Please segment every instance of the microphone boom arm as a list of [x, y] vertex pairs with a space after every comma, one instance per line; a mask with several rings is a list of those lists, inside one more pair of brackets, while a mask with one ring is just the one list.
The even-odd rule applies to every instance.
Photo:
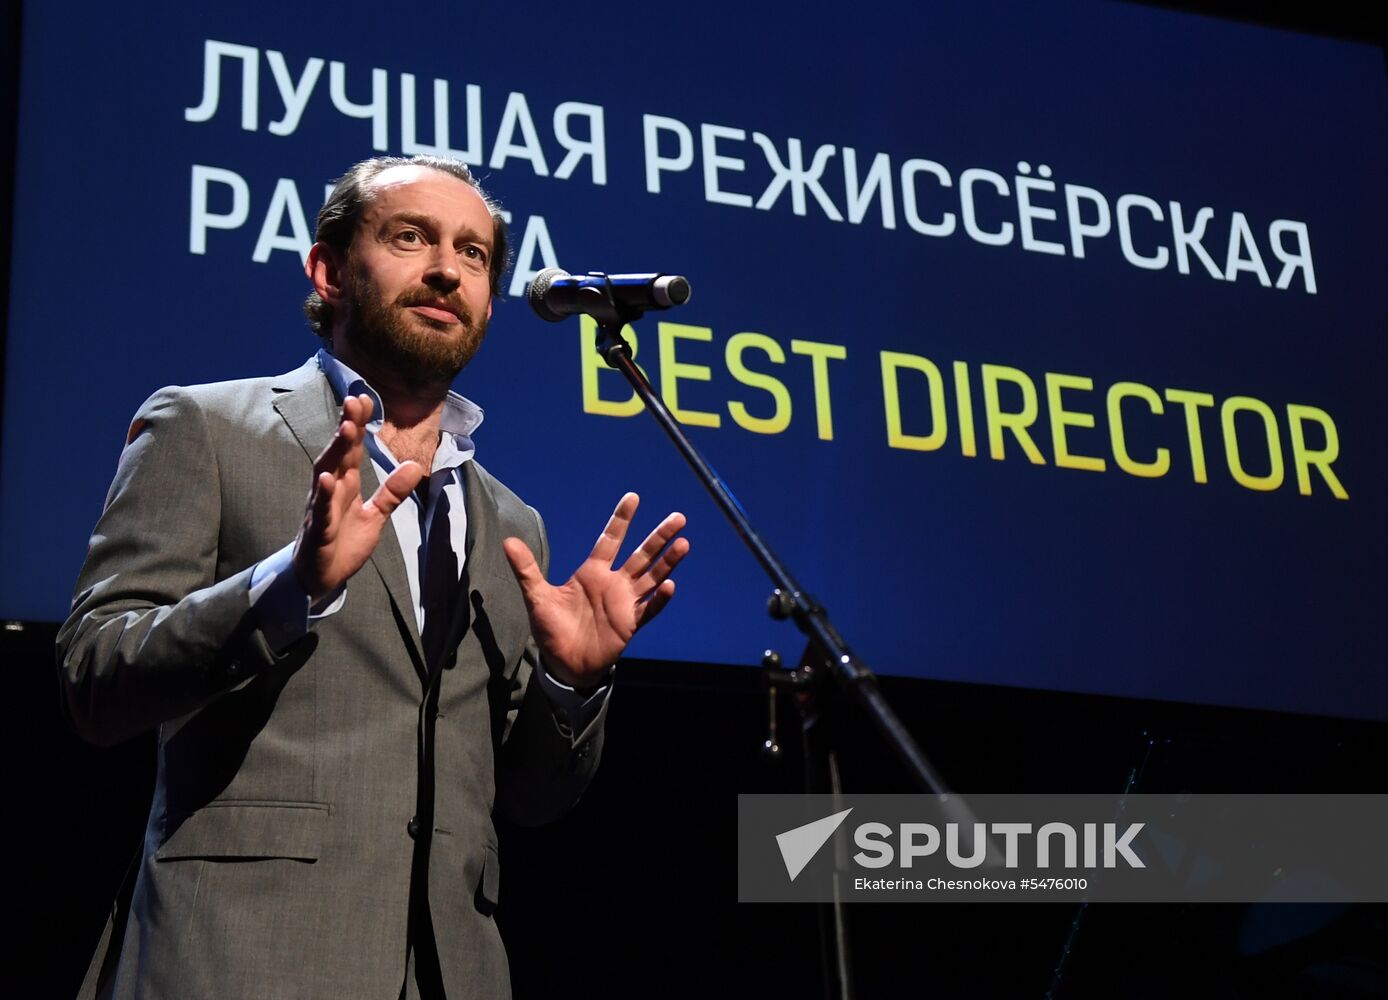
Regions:
[[633, 360], [630, 346], [621, 335], [621, 326], [641, 316], [641, 310], [619, 308], [609, 281], [607, 298], [617, 319], [616, 323], [599, 322], [596, 348], [607, 364], [624, 375], [713, 498], [770, 579], [774, 587], [767, 608], [773, 619], [791, 618], [808, 640], [801, 675], [817, 672], [831, 677], [837, 690], [851, 695], [907, 768], [922, 791], [942, 795], [950, 794], [947, 786], [883, 696], [873, 672], [848, 646], [833, 626], [825, 609], [806, 594], [754, 527], [736, 496], [694, 445]]

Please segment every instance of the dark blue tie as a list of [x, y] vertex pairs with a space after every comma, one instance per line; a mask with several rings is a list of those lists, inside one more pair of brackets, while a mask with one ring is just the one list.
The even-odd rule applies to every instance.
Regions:
[[429, 494], [436, 492], [434, 482], [442, 477], [444, 483], [437, 486], [437, 493], [432, 512], [425, 505], [421, 505], [421, 549], [420, 597], [424, 615], [424, 624], [421, 636], [428, 670], [432, 673], [440, 668], [448, 652], [445, 648], [451, 620], [456, 602], [460, 575], [457, 554], [453, 551], [450, 526], [450, 500], [442, 486], [453, 479], [454, 472], [451, 468], [435, 472], [429, 487]]

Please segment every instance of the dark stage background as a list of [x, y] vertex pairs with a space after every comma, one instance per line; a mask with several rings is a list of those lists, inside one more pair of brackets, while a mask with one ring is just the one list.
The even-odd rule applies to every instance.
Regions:
[[[784, 695], [780, 707], [784, 759], [777, 765], [762, 756], [767, 700], [756, 669], [628, 661], [612, 706], [602, 769], [578, 809], [556, 825], [538, 830], [502, 829], [502, 921], [518, 999], [620, 996], [805, 998], [819, 996], [818, 914], [810, 907], [736, 904], [736, 792], [799, 790], [798, 733]], [[1388, 993], [1388, 913], [1380, 906], [1242, 905], [952, 905], [847, 907], [860, 997], [1043, 997], [1068, 946], [1057, 998], [1272, 997], [1371, 997]], [[1385, 792], [1383, 724], [886, 677], [882, 687], [955, 788], [991, 792], [1118, 792], [1136, 775], [1136, 790], [1151, 792]], [[33, 630], [7, 640], [7, 663], [28, 665], [5, 712], [20, 806], [10, 817], [12, 873], [19, 881], [20, 936], [0, 981], [6, 995], [66, 997], [74, 993], [120, 876], [140, 840], [152, 779], [152, 741], [102, 751], [81, 745], [55, 725], [53, 686], [43, 668], [52, 630]], [[908, 777], [861, 724], [850, 725], [842, 760], [844, 787], [861, 792], [909, 791]]]
[[[1321, 495], [1299, 496], [1294, 484], [1265, 497], [1231, 484], [1211, 485], [1212, 498], [1193, 499], [1194, 484], [1168, 478], [1155, 485], [1107, 471], [1102, 486], [1055, 485], [1067, 476], [1083, 480], [1087, 473], [1038, 468], [1035, 478], [1014, 458], [989, 468], [1012, 477], [987, 485], [957, 457], [941, 476], [957, 507], [945, 514], [952, 522], [968, 523], [971, 498], [1015, 489], [1021, 492], [988, 500], [990, 516], [1006, 510], [1011, 499], [1025, 496], [1035, 525], [1051, 523], [1068, 502], [1122, 508], [1141, 525], [1155, 525], [1174, 510], [1183, 518], [1204, 502], [1204, 528], [1222, 546], [1217, 557], [1257, 556], [1237, 573], [1207, 572], [1190, 588], [1171, 595], [1141, 593], [1141, 588], [1082, 586], [1082, 595], [1070, 602], [1025, 607], [1026, 622], [981, 616], [975, 603], [962, 605], [978, 635], [963, 639], [942, 624], [939, 631], [946, 648], [932, 670], [900, 665], [899, 644], [848, 632], [854, 644], [879, 643], [891, 672], [921, 676], [887, 676], [882, 685], [903, 718], [954, 787], [967, 792], [1109, 792], [1133, 782], [1139, 792], [1386, 792], [1382, 762], [1388, 759], [1388, 724], [1377, 720], [1388, 714], [1381, 647], [1383, 527], [1382, 421], [1374, 416], [1379, 401], [1365, 370], [1383, 356], [1383, 251], [1380, 239], [1359, 260], [1326, 249], [1322, 288], [1314, 305], [1289, 306], [1290, 293], [1234, 284], [1248, 299], [1216, 306], [1238, 316], [1259, 293], [1272, 298], [1248, 308], [1263, 310], [1285, 346], [1304, 322], [1319, 333], [1320, 310], [1352, 309], [1355, 337], [1317, 357], [1328, 358], [1312, 380], [1310, 368], [1296, 370], [1297, 351], [1289, 351], [1272, 368], [1245, 366], [1291, 396], [1268, 399], [1275, 406], [1299, 399], [1294, 392], [1313, 383], [1342, 424], [1346, 462], [1354, 475], [1348, 504]], [[543, 830], [503, 829], [504, 882], [500, 918], [510, 951], [517, 997], [561, 997], [610, 995], [806, 997], [820, 989], [816, 912], [808, 908], [736, 905], [733, 831], [737, 792], [797, 790], [802, 784], [793, 709], [783, 696], [780, 704], [782, 759], [774, 762], [761, 752], [768, 701], [758, 669], [699, 662], [700, 647], [678, 648], [677, 637], [692, 628], [694, 617], [660, 622], [671, 638], [644, 650], [660, 657], [625, 661], [613, 703], [604, 765], [589, 794], [570, 818]], [[1383, 907], [1288, 906], [1037, 906], [849, 907], [849, 919], [861, 997], [968, 996], [1040, 997], [1053, 987], [1057, 997], [1283, 996], [1348, 997], [1388, 995], [1388, 915]], [[153, 770], [152, 740], [143, 738], [111, 751], [83, 746], [60, 726], [51, 664], [52, 614], [22, 614], [0, 607], [0, 614], [14, 616], [0, 631], [0, 662], [12, 685], [4, 709], [6, 775], [15, 790], [5, 824], [17, 930], [7, 934], [6, 960], [0, 968], [0, 996], [70, 997], [80, 980], [110, 899], [141, 836]], [[53, 530], [78, 549], [90, 526], [90, 498], [72, 497], [69, 478], [55, 458], [67, 445], [31, 441], [33, 405], [24, 405], [24, 432], [15, 430], [15, 397], [7, 392], [4, 460], [7, 530], [2, 567], [6, 598], [47, 608], [49, 581], [67, 580], [75, 571], [70, 554], [34, 555], [18, 547], [16, 511], [69, 511]], [[0, 156], [5, 197], [0, 198], [0, 275], [22, 277], [23, 288], [7, 286], [3, 314], [13, 318], [8, 296], [23, 293], [26, 303], [82, 297], [87, 282], [100, 289], [130, 245], [121, 239], [125, 221], [98, 220], [95, 229], [44, 228], [33, 203], [21, 207], [24, 227], [11, 227], [15, 160]], [[1329, 46], [1347, 40], [1382, 47], [1382, 16], [1327, 4], [1272, 10], [1265, 5], [1200, 4], [1167, 24], [1174, 35], [1194, 31], [1207, 17], [1216, 32], [1272, 25]], [[1237, 651], [1238, 622], [1190, 611], [1222, 586], [1239, 587], [1260, 573], [1269, 587], [1305, 576], [1329, 588], [1314, 628], [1295, 618], [1280, 622], [1252, 597], [1239, 597], [1243, 625], [1275, 623], [1277, 627], [1256, 641], [1271, 644], [1233, 657], [1243, 665], [1221, 680], [1208, 675]], [[793, 425], [805, 434], [788, 439], [786, 459], [754, 448], [729, 462], [725, 472], [764, 500], [756, 506], [779, 511], [772, 499], [791, 482], [793, 465], [777, 466], [815, 448], [813, 422]], [[844, 785], [854, 791], [906, 791], [905, 775], [860, 723], [847, 723]], [[17, 135], [22, 17], [17, 5], [7, 10], [0, 71], [5, 88], [4, 135]], [[937, 359], [948, 380], [950, 358], [1017, 364], [1036, 375], [1073, 355], [1032, 348], [1022, 337], [993, 341], [1016, 354], [941, 353]], [[1345, 220], [1384, 221], [1383, 175], [1377, 173], [1366, 186], [1341, 192]], [[122, 421], [154, 383], [181, 378], [138, 374], [169, 362], [144, 353], [127, 359], [140, 384], [128, 386], [132, 399], [109, 399], [110, 420]], [[1011, 567], [1002, 546], [989, 556], [993, 569], [968, 577], [967, 586], [993, 595], [1036, 587], [1038, 577], [1000, 579]], [[786, 632], [761, 628], [758, 611], [737, 610], [737, 651], [717, 659], [737, 659], [761, 634], [791, 655], [800, 645]], [[711, 313], [678, 321], [714, 324], [720, 340], [733, 330], [720, 317], [736, 315], [699, 276], [703, 262], [693, 255], [676, 266], [695, 279], [696, 294], [712, 300]], [[1106, 617], [1110, 630], [1081, 641], [1044, 626], [1046, 607], [1060, 607], [1070, 623]], [[65, 314], [45, 350], [72, 363], [85, 350], [80, 323]], [[1014, 146], [968, 151], [955, 152], [954, 167], [993, 165], [1013, 182]], [[1092, 26], [1130, 21], [1176, 13], [1143, 5], [1096, 4]], [[1263, 228], [1284, 203], [1290, 216], [1316, 199], [1279, 200], [1296, 186], [1259, 181]], [[815, 514], [790, 514], [766, 525], [795, 547], [814, 539]], [[1345, 153], [1346, 162], [1382, 165], [1388, 124], [1380, 117], [1359, 148]], [[49, 367], [23, 376], [25, 401], [67, 388]], [[700, 543], [714, 539], [712, 560], [732, 551], [728, 530], [708, 512], [698, 525]], [[655, 503], [692, 496], [696, 487], [672, 461]], [[103, 294], [98, 299], [99, 321], [118, 328], [125, 312], [149, 306]], [[1114, 545], [1150, 568], [1165, 558], [1155, 543], [1123, 536]], [[1249, 358], [1246, 344], [1200, 370], [1232, 379]], [[661, 448], [653, 433], [628, 422], [585, 413], [582, 419], [639, 435], [643, 448]], [[1184, 628], [1201, 628], [1214, 644], [1177, 665]], [[1157, 279], [1110, 260], [1093, 260], [1100, 273], [1125, 283]], [[867, 602], [847, 586], [829, 606], [857, 616]], [[1115, 379], [1135, 355], [1114, 356], [1087, 373]], [[934, 250], [940, 258], [983, 252], [956, 237]], [[574, 269], [604, 265], [609, 248], [594, 245], [595, 259], [562, 260]], [[1332, 291], [1335, 268], [1362, 281], [1351, 293]], [[945, 558], [958, 570], [972, 552], [956, 538]], [[1156, 641], [1129, 645], [1110, 640], [1160, 627]], [[1176, 616], [1174, 625], [1136, 603], [1150, 597]], [[1247, 518], [1243, 539], [1219, 539], [1219, 526], [1238, 523]], [[104, 445], [98, 468], [103, 490], [116, 454]], [[762, 584], [749, 570], [734, 587], [758, 595]], [[169, 107], [186, 108], [198, 100], [183, 87]], [[1324, 641], [1324, 659], [1302, 640], [1313, 631]], [[1084, 23], [1083, 6], [1065, 4], [1062, 16]], [[797, 396], [796, 421], [807, 420], [814, 407]], [[619, 264], [624, 269], [667, 264], [643, 258]], [[987, 656], [985, 668], [970, 674], [971, 652]], [[1056, 557], [1045, 545], [1026, 554], [1031, 561]], [[727, 428], [705, 439], [712, 450], [727, 440]], [[1190, 553], [1177, 552], [1166, 569], [1175, 574]], [[588, 59], [573, 58], [571, 75], [580, 80]], [[900, 509], [874, 509], [873, 521], [901, 515]], [[1174, 157], [1173, 162], [1202, 162], [1197, 149]], [[1033, 266], [1041, 257], [1025, 254], [1007, 266]], [[517, 303], [497, 323], [520, 324]], [[1093, 340], [1076, 355], [1082, 359], [1101, 355]], [[561, 193], [549, 188], [541, 199], [558, 209]], [[1255, 552], [1255, 547], [1280, 537], [1286, 546]], [[294, 352], [307, 353], [311, 338], [294, 339]], [[1020, 653], [1030, 653], [1016, 670], [1003, 666]], [[607, 235], [629, 251], [620, 226]], [[1050, 457], [1049, 438], [1039, 423], [1036, 434]], [[765, 467], [776, 471], [759, 484], [751, 478]], [[297, 60], [319, 54], [311, 46], [293, 54]], [[34, 453], [45, 453], [52, 465], [33, 465]], [[237, 80], [229, 72], [222, 80], [229, 95]], [[1000, 683], [964, 683], [962, 677], [983, 677]], [[1183, 294], [1173, 274], [1157, 276]], [[880, 424], [880, 400], [872, 400], [873, 420]], [[1142, 294], [1157, 300], [1167, 294], [1148, 287]], [[943, 587], [930, 586], [929, 601], [943, 596]], [[16, 385], [12, 360], [3, 384]], [[26, 320], [25, 343], [32, 343], [33, 322]], [[816, 555], [834, 567], [837, 552]], [[823, 142], [848, 141], [830, 130]], [[82, 245], [80, 256], [55, 248]], [[872, 347], [919, 348], [871, 341]], [[573, 517], [587, 532], [587, 512]], [[1295, 594], [1277, 599], [1293, 610]], [[1233, 194], [1225, 209], [1246, 204]], [[81, 417], [81, 406], [73, 403], [67, 415]], [[495, 423], [510, 419], [504, 403]], [[844, 412], [845, 427], [855, 427], [852, 413]], [[996, 17], [1006, 23], [1007, 9], [998, 7]], [[793, 225], [795, 219], [777, 219], [775, 226]], [[181, 172], [187, 165], [181, 153], [175, 164]], [[80, 79], [80, 65], [64, 71]], [[980, 452], [988, 445], [980, 424]], [[80, 206], [97, 204], [88, 192]], [[776, 137], [800, 133], [788, 126]], [[806, 126], [806, 153], [814, 152]], [[53, 209], [64, 219], [71, 207]], [[427, 80], [427, 62], [416, 69]], [[1192, 207], [1203, 191], [1190, 192]], [[801, 572], [816, 584], [821, 575]], [[1284, 92], [1297, 93], [1295, 78]], [[1175, 365], [1176, 378], [1190, 371]], [[120, 190], [101, 195], [119, 200]], [[41, 17], [51, 23], [51, 7]]]

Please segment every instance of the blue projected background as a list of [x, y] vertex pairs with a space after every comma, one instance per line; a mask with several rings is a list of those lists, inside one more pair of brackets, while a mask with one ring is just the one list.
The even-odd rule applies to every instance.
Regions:
[[651, 658], [752, 664], [767, 645], [795, 653], [799, 639], [765, 617], [763, 576], [617, 374], [599, 370], [577, 319], [554, 327], [531, 316], [519, 290], [538, 269], [682, 272], [695, 288], [689, 305], [636, 323], [637, 357], [780, 553], [870, 665], [885, 673], [1387, 718], [1383, 631], [1385, 307], [1388, 83], [1380, 49], [1121, 4], [973, 5], [923, 13], [913, 5], [799, 6], [791, 19], [744, 6], [682, 19], [635, 3], [540, 30], [534, 13], [488, 13], [485, 22], [381, 16], [379, 4], [343, 3], [332, 20], [292, 6], [264, 14], [230, 4], [105, 9], [74, 20], [60, 5], [31, 5], [25, 13], [0, 516], [0, 617], [60, 621], [134, 410], [156, 387], [287, 371], [317, 348], [300, 314], [302, 257], [326, 184], [358, 158], [445, 144], [472, 163], [512, 214], [518, 273], [459, 389], [486, 409], [477, 458], [546, 515], [557, 575], [576, 566], [624, 489], [643, 495], [642, 525], [675, 508], [689, 513], [693, 545], [674, 604], [629, 652]]

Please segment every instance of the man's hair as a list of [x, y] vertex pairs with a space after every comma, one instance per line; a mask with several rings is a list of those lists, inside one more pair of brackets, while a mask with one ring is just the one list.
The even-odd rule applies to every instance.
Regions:
[[[491, 294], [500, 298], [502, 278], [511, 261], [507, 230], [499, 204], [486, 193], [466, 165], [456, 160], [424, 155], [409, 157], [382, 156], [361, 161], [353, 166], [339, 179], [317, 217], [315, 241], [331, 249], [341, 263], [345, 263], [364, 209], [372, 195], [371, 182], [385, 170], [399, 166], [420, 166], [448, 174], [465, 182], [481, 196], [490, 214], [493, 225], [493, 246], [489, 264]], [[311, 328], [327, 345], [331, 345], [334, 308], [313, 291], [306, 298], [303, 308]]]

